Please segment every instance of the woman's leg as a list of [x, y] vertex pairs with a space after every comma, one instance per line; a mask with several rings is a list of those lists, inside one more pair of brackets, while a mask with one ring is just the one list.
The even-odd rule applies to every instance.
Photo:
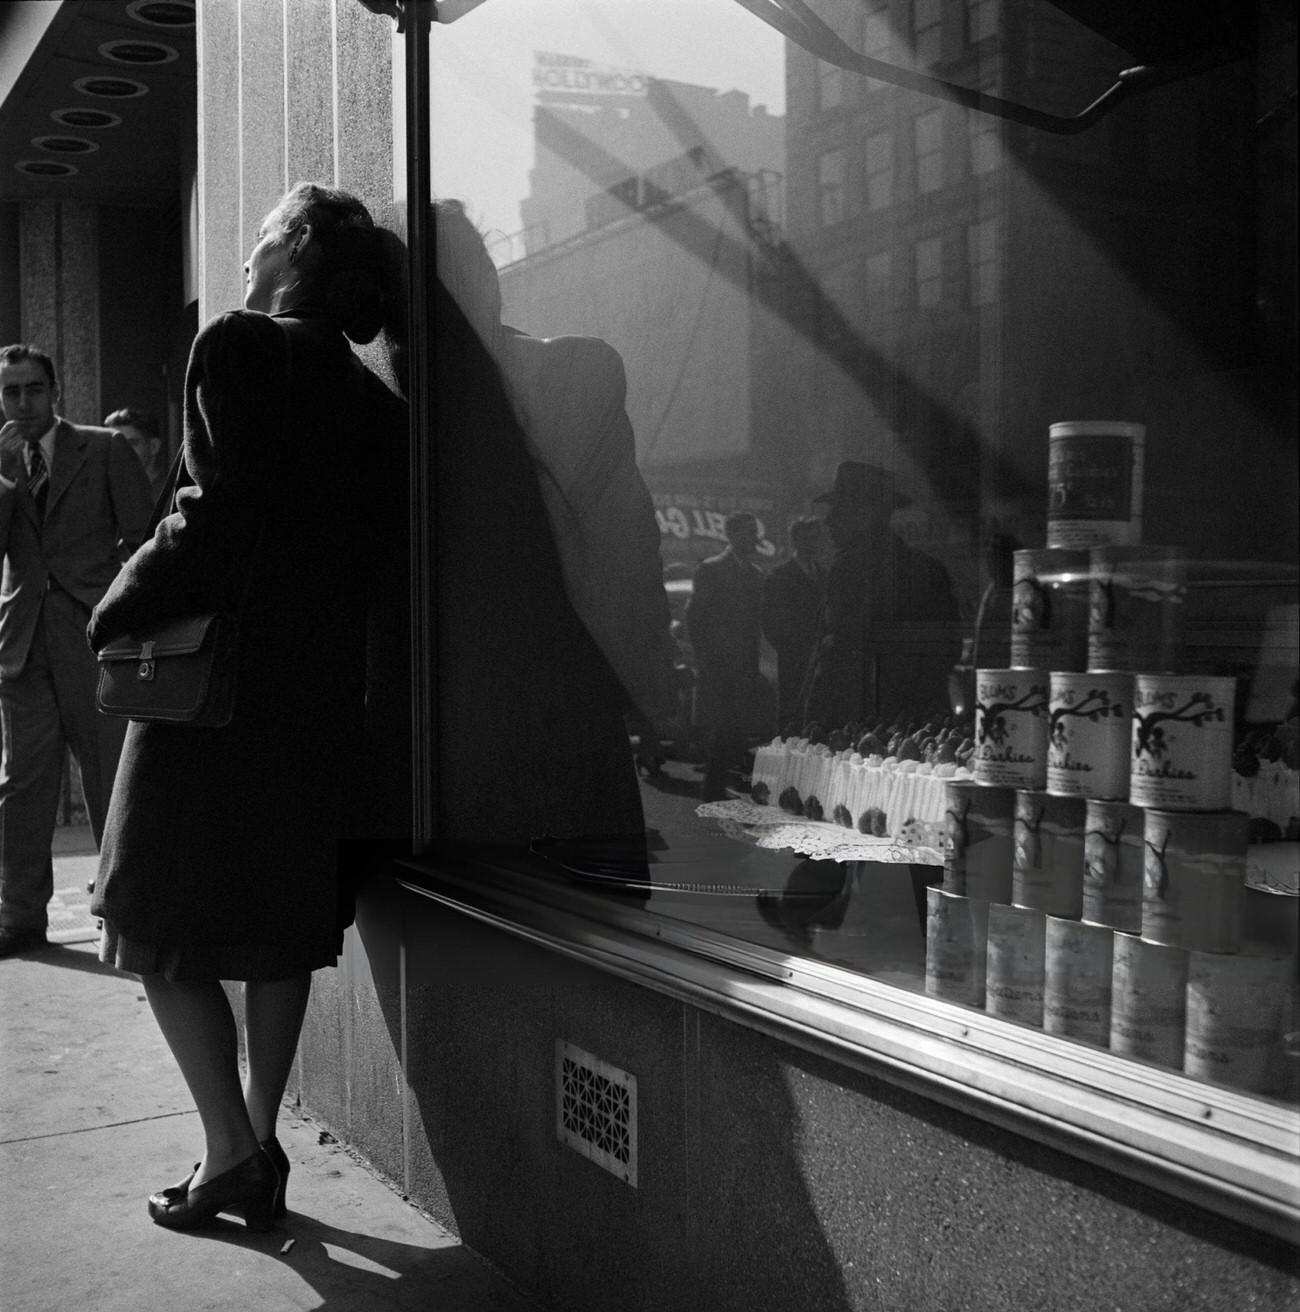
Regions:
[[247, 1070], [243, 1086], [243, 1100], [257, 1141], [265, 1141], [274, 1136], [277, 1117], [294, 1059], [310, 990], [310, 972], [284, 980], [249, 982], [245, 985], [245, 1029]]
[[206, 1150], [192, 1181], [192, 1188], [226, 1171], [258, 1151], [258, 1139], [249, 1120], [239, 1076], [236, 1026], [224, 989], [218, 981], [174, 982], [156, 974], [143, 976], [145, 992], [158, 1023], [193, 1098], [203, 1126]]

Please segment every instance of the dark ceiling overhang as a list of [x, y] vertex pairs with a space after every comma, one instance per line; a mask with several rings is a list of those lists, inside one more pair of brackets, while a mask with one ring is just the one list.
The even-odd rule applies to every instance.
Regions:
[[197, 114], [194, 4], [189, 0], [14, 0], [0, 5], [0, 200], [54, 200], [155, 208], [177, 206], [186, 163], [195, 159]]

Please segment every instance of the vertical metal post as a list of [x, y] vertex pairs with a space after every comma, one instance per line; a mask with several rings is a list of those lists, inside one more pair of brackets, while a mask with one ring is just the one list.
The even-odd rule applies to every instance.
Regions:
[[430, 214], [431, 184], [430, 65], [429, 45], [436, 0], [406, 0], [404, 11], [406, 106], [407, 233], [409, 252], [408, 340], [409, 346], [411, 590], [413, 853], [418, 855], [428, 847], [434, 834], [437, 790], [436, 737], [438, 621], [435, 590], [433, 503], [435, 473], [432, 456], [431, 336], [428, 289], [434, 261]]

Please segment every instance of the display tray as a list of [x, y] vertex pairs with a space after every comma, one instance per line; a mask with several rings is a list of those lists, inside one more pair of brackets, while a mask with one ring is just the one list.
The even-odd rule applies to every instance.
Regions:
[[792, 815], [776, 806], [760, 805], [745, 799], [704, 803], [696, 809], [698, 815], [715, 821], [726, 836], [772, 851], [791, 851], [808, 858], [841, 862], [863, 861], [895, 864], [944, 865], [943, 853], [936, 844], [909, 844], [885, 837], [866, 836], [832, 822], [810, 820]]
[[1300, 842], [1276, 842], [1251, 845], [1248, 850], [1245, 877], [1247, 886], [1265, 892], [1293, 898], [1300, 896]]

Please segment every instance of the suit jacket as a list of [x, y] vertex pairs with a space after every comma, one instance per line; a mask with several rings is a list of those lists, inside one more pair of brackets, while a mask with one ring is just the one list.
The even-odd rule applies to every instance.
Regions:
[[687, 608], [686, 623], [696, 658], [699, 678], [695, 710], [697, 723], [706, 728], [718, 728], [756, 734], [769, 733], [772, 716], [771, 690], [760, 670], [764, 573], [757, 566], [741, 561], [730, 548], [700, 563], [695, 572], [692, 598]]
[[25, 464], [20, 462], [15, 487], [0, 486], [0, 548], [4, 555], [3, 589], [0, 593], [0, 678], [16, 678], [25, 666], [44, 593], [55, 584], [93, 609], [115, 578], [124, 559], [142, 542], [153, 509], [147, 477], [125, 438], [114, 430], [75, 425], [61, 419], [57, 422], [44, 521], [28, 490]]
[[763, 621], [764, 634], [782, 659], [792, 656], [805, 662], [817, 642], [819, 621], [825, 586], [825, 572], [818, 567], [811, 579], [799, 562], [792, 558], [772, 570], [767, 577], [764, 596]]

